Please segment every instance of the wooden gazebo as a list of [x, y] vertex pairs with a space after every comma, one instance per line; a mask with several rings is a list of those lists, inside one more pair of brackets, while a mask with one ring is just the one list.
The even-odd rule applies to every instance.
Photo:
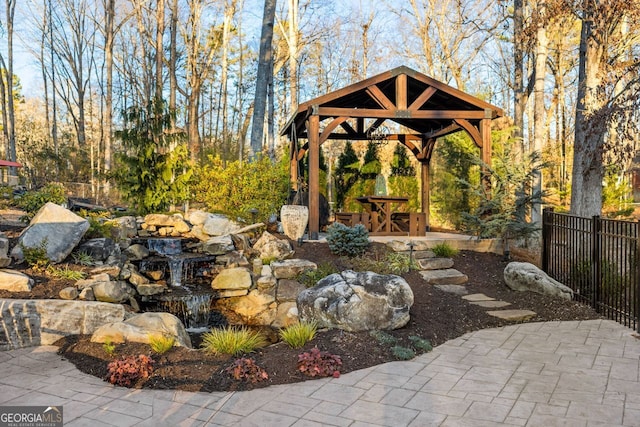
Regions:
[[[293, 187], [297, 189], [298, 163], [308, 151], [309, 203], [309, 234], [311, 239], [317, 239], [319, 231], [319, 148], [327, 139], [342, 140], [370, 140], [375, 133], [375, 138], [402, 143], [414, 154], [421, 166], [421, 209], [427, 216], [427, 226], [429, 222], [429, 167], [432, 154], [437, 138], [462, 130], [466, 131], [481, 151], [482, 160], [489, 165], [491, 160], [491, 121], [502, 116], [504, 111], [495, 106], [407, 67], [402, 66], [300, 104], [281, 132], [290, 138], [290, 176]], [[381, 134], [379, 129], [387, 121], [395, 122], [394, 131]]]

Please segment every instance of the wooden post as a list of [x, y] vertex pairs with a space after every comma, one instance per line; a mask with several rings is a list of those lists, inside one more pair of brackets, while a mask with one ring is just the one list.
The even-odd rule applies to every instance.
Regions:
[[429, 213], [430, 203], [430, 181], [429, 174], [430, 164], [429, 166], [430, 159], [424, 159], [420, 160], [421, 170], [421, 210], [426, 216], [426, 229], [429, 230], [430, 226], [430, 217]]
[[[481, 149], [481, 157], [484, 164], [491, 167], [491, 152], [492, 154], [491, 145], [492, 142], [491, 137], [491, 118], [486, 118], [481, 120], [480, 125], [480, 130], [482, 142]], [[484, 182], [486, 188], [489, 189], [491, 186], [490, 177], [488, 171], [483, 167], [481, 180]]]
[[316, 107], [308, 120], [309, 163], [309, 226], [309, 238], [312, 240], [317, 240], [319, 236], [319, 153], [320, 147], [319, 118]]

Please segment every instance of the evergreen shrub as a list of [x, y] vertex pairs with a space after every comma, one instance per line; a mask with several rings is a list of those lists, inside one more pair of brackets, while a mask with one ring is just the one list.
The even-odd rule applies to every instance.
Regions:
[[369, 244], [368, 233], [367, 229], [362, 224], [358, 224], [353, 227], [349, 227], [343, 224], [336, 222], [327, 228], [327, 240], [330, 251], [337, 255], [345, 255], [351, 257], [360, 256], [365, 252]]

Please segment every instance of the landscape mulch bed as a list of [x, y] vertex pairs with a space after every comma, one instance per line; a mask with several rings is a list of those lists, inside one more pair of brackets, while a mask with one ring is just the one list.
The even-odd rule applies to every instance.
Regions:
[[[396, 360], [389, 345], [381, 344], [367, 332], [356, 333], [337, 330], [321, 330], [315, 338], [301, 349], [292, 349], [282, 342], [276, 342], [247, 355], [268, 373], [269, 379], [256, 383], [234, 380], [226, 370], [233, 362], [233, 357], [209, 355], [202, 350], [176, 347], [162, 355], [155, 354], [148, 345], [133, 343], [116, 345], [115, 355], [109, 355], [101, 344], [91, 343], [88, 336], [71, 336], [59, 341], [59, 354], [84, 372], [102, 378], [106, 378], [108, 362], [122, 356], [143, 354], [150, 355], [154, 360], [154, 372], [148, 379], [138, 381], [134, 387], [208, 392], [217, 391], [243, 390], [303, 381], [311, 379], [297, 370], [298, 355], [315, 347], [340, 356], [342, 360], [341, 374]], [[488, 315], [485, 308], [473, 305], [456, 295], [444, 292], [425, 282], [416, 270], [403, 275], [413, 291], [414, 303], [410, 311], [410, 321], [405, 327], [387, 332], [397, 339], [397, 345], [411, 347], [410, 335], [426, 339], [436, 346], [471, 331], [487, 328], [503, 326], [511, 323]], [[500, 255], [462, 251], [454, 259], [454, 267], [469, 277], [466, 287], [470, 293], [483, 293], [493, 298], [511, 303], [508, 309], [527, 309], [538, 313], [529, 322], [596, 319], [600, 317], [594, 310], [578, 303], [528, 292], [514, 292], [504, 284], [503, 272], [507, 263]], [[294, 244], [296, 258], [308, 259], [317, 263], [332, 263], [340, 270], [351, 268], [349, 259], [334, 256], [325, 243], [307, 242], [301, 245]], [[26, 270], [37, 281], [30, 294], [12, 294], [11, 298], [58, 298], [59, 290], [71, 284], [66, 280], [57, 280]], [[373, 243], [366, 256], [377, 257], [386, 250], [383, 244]], [[0, 298], [11, 297], [0, 291]], [[193, 342], [198, 343], [199, 337], [193, 336]]]

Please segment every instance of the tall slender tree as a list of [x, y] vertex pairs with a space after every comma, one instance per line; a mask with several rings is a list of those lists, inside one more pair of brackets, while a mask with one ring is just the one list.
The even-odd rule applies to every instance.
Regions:
[[252, 128], [251, 135], [251, 150], [254, 157], [262, 151], [266, 109], [268, 84], [271, 79], [270, 74], [273, 73], [271, 65], [273, 59], [272, 50], [273, 31], [275, 16], [276, 0], [265, 0], [260, 43], [260, 49], [258, 63], [258, 70], [257, 74]]
[[[5, 0], [6, 13], [5, 18], [5, 23], [7, 38], [7, 57], [6, 61], [0, 52], [0, 83], [2, 115], [3, 132], [6, 142], [6, 158], [10, 161], [16, 161], [15, 113], [14, 98], [14, 77], [13, 68], [14, 64], [13, 49], [13, 29], [15, 14], [16, 0]], [[10, 169], [10, 175], [16, 176], [16, 169], [12, 166]]]

